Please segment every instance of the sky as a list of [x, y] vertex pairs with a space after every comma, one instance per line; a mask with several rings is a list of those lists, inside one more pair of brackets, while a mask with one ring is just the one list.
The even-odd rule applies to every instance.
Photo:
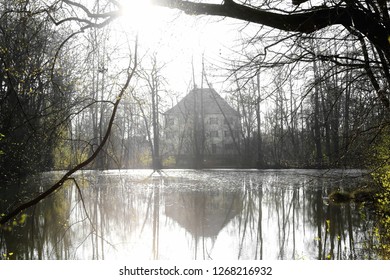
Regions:
[[[222, 23], [220, 18], [202, 16], [204, 17], [189, 16], [175, 10], [152, 5], [149, 0], [124, 0], [125, 6], [124, 16], [120, 20], [122, 25], [130, 27], [138, 32], [141, 49], [156, 53], [158, 59], [167, 63], [165, 70], [170, 89], [176, 92], [187, 92], [190, 84], [192, 85], [192, 60], [194, 63], [194, 69], [196, 84], [201, 86], [202, 57], [204, 57], [206, 68], [223, 60], [229, 56], [229, 48], [236, 43], [240, 36], [239, 32], [225, 19]], [[223, 85], [214, 80], [210, 81], [217, 91], [222, 89]]]

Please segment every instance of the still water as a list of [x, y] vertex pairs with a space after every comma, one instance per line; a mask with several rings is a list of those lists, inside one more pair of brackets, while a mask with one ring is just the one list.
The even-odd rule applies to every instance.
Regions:
[[[332, 190], [349, 190], [361, 186], [365, 180], [360, 170], [341, 171], [295, 170], [269, 170], [265, 171], [251, 170], [164, 170], [158, 174], [148, 170], [117, 170], [112, 171], [83, 171], [76, 176], [78, 188], [71, 180], [59, 191], [29, 211], [27, 219], [20, 224], [0, 233], [0, 253], [16, 259], [125, 259], [150, 260], [201, 259], [212, 260], [263, 259], [270, 260], [289, 259], [379, 259], [375, 249], [378, 244], [375, 238], [375, 221], [368, 210], [356, 203], [333, 204], [326, 198]], [[61, 173], [52, 172], [43, 174], [35, 183], [38, 188], [50, 184]]]

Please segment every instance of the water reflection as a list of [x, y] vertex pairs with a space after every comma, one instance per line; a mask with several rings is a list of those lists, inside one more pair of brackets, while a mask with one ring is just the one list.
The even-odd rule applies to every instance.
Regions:
[[219, 234], [242, 210], [242, 200], [240, 192], [223, 192], [218, 190], [214, 191], [211, 190], [207, 192], [203, 191], [186, 191], [171, 193], [165, 200], [165, 215], [170, 218], [189, 233], [194, 243], [193, 254], [195, 260], [199, 258], [199, 251], [201, 251], [201, 255], [203, 259], [211, 258], [207, 249], [207, 244], [206, 239], [210, 239], [212, 245], [215, 242]]
[[[85, 171], [77, 176], [77, 186], [69, 181], [67, 186], [29, 211], [27, 220], [5, 229], [0, 233], [0, 251], [2, 258], [32, 259], [209, 259], [380, 259], [374, 248], [378, 245], [374, 233], [375, 221], [369, 211], [354, 203], [336, 205], [328, 202], [326, 198], [333, 189], [355, 188], [362, 181], [358, 171], [350, 171], [350, 175], [339, 171], [323, 173], [319, 171], [306, 170], [272, 171], [214, 170], [204, 171], [182, 170], [169, 170], [151, 176], [151, 170], [124, 170], [100, 172]], [[29, 192], [55, 179], [56, 173], [47, 173], [33, 183], [28, 184]]]

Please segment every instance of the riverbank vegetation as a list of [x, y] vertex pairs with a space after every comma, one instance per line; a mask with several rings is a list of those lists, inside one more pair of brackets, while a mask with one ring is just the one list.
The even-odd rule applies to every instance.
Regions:
[[[388, 91], [389, 75], [386, 46], [378, 46], [356, 28], [329, 24], [329, 28], [319, 28], [316, 32], [290, 33], [249, 23], [240, 42], [243, 51], [223, 60], [223, 64], [203, 63], [202, 86], [209, 86], [220, 77], [224, 77], [224, 98], [241, 114], [240, 151], [241, 156], [236, 167], [255, 168], [367, 168], [373, 157], [371, 148], [388, 124]], [[1, 65], [0, 162], [1, 178], [5, 180], [47, 170], [68, 169], [92, 154], [102, 139], [107, 126], [112, 103], [120, 86], [120, 69], [124, 69], [122, 57], [129, 51], [118, 38], [125, 31], [114, 24], [119, 14], [117, 5], [110, 1], [106, 6], [101, 0], [90, 6], [71, 1], [54, 1], [49, 8], [39, 2], [26, 1], [2, 1]], [[167, 64], [156, 50], [153, 54], [144, 53], [133, 84], [121, 102], [109, 141], [90, 168], [149, 168], [158, 157], [165, 163], [172, 163], [172, 155], [165, 154], [163, 112], [187, 92], [176, 93], [167, 81], [164, 70]], [[125, 26], [128, 30], [127, 40], [134, 40], [131, 27]], [[388, 13], [378, 8], [382, 18]], [[265, 11], [276, 9], [270, 4]], [[67, 14], [66, 7], [74, 9]]]
[[[192, 15], [224, 16], [227, 23], [240, 24], [241, 36], [230, 55], [221, 58], [221, 63], [202, 62], [200, 85], [209, 87], [222, 79], [223, 96], [241, 115], [239, 168], [364, 168], [372, 171], [372, 177], [383, 190], [377, 197], [378, 210], [383, 217], [378, 228], [379, 238], [390, 238], [389, 204], [390, 198], [390, 143], [389, 130], [390, 40], [389, 5], [387, 1], [333, 1], [321, 5], [315, 1], [308, 1], [298, 6], [277, 1], [225, 1], [221, 4], [203, 4], [198, 1], [156, 0], [156, 4], [180, 10]], [[85, 1], [56, 0], [50, 1], [0, 0], [0, 177], [1, 213], [6, 212], [16, 204], [31, 198], [34, 194], [18, 193], [17, 185], [30, 176], [48, 170], [70, 170], [78, 166], [94, 169], [160, 167], [160, 157], [163, 163], [172, 162], [172, 155], [165, 154], [163, 112], [171, 107], [185, 92], [178, 93], [169, 83], [164, 69], [167, 63], [157, 49], [152, 51], [146, 47], [139, 56], [139, 63], [135, 63], [135, 49], [136, 33], [131, 26], [123, 26], [115, 22], [122, 14], [120, 2], [107, 0]], [[125, 87], [129, 71], [129, 58], [135, 66], [131, 82]], [[189, 75], [188, 84], [195, 86], [196, 80]], [[4, 201], [11, 194], [16, 196], [16, 201]]]

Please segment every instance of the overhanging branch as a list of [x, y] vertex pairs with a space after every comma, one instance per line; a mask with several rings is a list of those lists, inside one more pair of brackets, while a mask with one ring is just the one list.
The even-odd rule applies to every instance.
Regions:
[[115, 101], [113, 109], [108, 125], [107, 129], [103, 138], [101, 142], [97, 148], [91, 156], [71, 169], [63, 175], [61, 179], [45, 191], [36, 197], [27, 202], [22, 204], [4, 216], [0, 220], [0, 225], [3, 225], [16, 216], [24, 210], [32, 206], [37, 204], [44, 199], [56, 191], [63, 186], [66, 181], [70, 179], [73, 174], [77, 171], [85, 167], [91, 163], [101, 151], [109, 138], [120, 102], [127, 89], [128, 88], [137, 68], [137, 59], [138, 40], [136, 40], [135, 47], [134, 64], [130, 71], [130, 64], [126, 81]]
[[328, 7], [324, 6], [318, 7], [314, 7], [309, 10], [286, 13], [278, 13], [266, 10], [259, 9], [236, 3], [232, 0], [226, 0], [221, 4], [209, 4], [178, 0], [152, 0], [155, 5], [166, 7], [174, 9], [178, 9], [188, 14], [195, 15], [209, 15], [227, 17], [255, 23], [264, 25], [281, 30], [302, 33], [311, 33], [333, 25], [341, 25], [347, 28], [353, 28], [365, 36], [386, 54], [387, 58], [390, 58], [390, 45], [389, 40], [390, 32], [390, 28], [378, 20], [369, 10], [363, 9], [353, 6], [336, 6]]

